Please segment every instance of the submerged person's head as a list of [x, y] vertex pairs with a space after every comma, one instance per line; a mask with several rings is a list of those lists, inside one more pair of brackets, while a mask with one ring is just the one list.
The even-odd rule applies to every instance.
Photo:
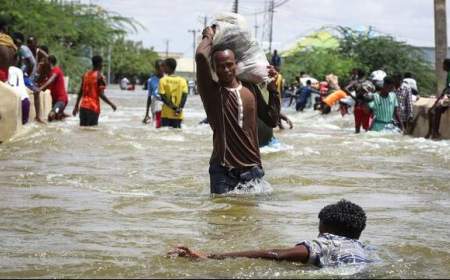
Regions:
[[217, 75], [220, 83], [226, 85], [231, 84], [236, 77], [236, 70], [237, 68], [235, 55], [233, 51], [227, 48], [218, 48], [213, 50], [212, 55], [212, 63], [213, 69]]
[[96, 55], [92, 57], [92, 62], [93, 68], [97, 70], [101, 70], [103, 65], [103, 59], [100, 55]]
[[173, 58], [168, 58], [164, 60], [165, 71], [169, 74], [173, 74], [175, 72], [177, 65], [177, 63], [175, 59]]
[[363, 209], [359, 206], [349, 201], [342, 200], [336, 203], [326, 206], [320, 212], [318, 216], [320, 221], [319, 228], [319, 232], [322, 234], [327, 233], [341, 236], [353, 239], [359, 239], [363, 230], [366, 228], [366, 215]]
[[327, 104], [323, 102], [322, 101], [322, 106], [321, 110], [322, 114], [329, 114], [331, 111], [331, 107]]

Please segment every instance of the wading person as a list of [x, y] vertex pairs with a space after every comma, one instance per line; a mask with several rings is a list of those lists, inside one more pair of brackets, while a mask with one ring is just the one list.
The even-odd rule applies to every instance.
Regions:
[[169, 58], [164, 61], [164, 68], [167, 75], [161, 78], [159, 82], [159, 94], [163, 103], [161, 117], [161, 126], [164, 127], [181, 128], [181, 124], [184, 117], [183, 109], [187, 100], [188, 90], [187, 80], [174, 74], [176, 69], [177, 64], [176, 60], [172, 58]]
[[316, 239], [304, 241], [291, 248], [223, 253], [210, 254], [193, 251], [186, 247], [180, 246], [169, 252], [167, 256], [175, 256], [186, 257], [194, 259], [213, 259], [220, 260], [228, 258], [242, 258], [263, 259], [267, 260], [297, 262], [312, 265], [319, 267], [335, 267], [345, 265], [363, 265], [371, 262], [368, 256], [366, 248], [359, 240], [360, 236], [366, 225], [366, 215], [363, 209], [359, 206], [349, 201], [342, 200], [337, 203], [329, 205], [322, 209], [318, 215], [319, 221], [319, 235]]
[[450, 105], [450, 59], [445, 59], [443, 63], [443, 69], [447, 72], [447, 76], [446, 87], [439, 98], [436, 101], [432, 107], [429, 111], [429, 129], [428, 133], [425, 138], [440, 139], [441, 135], [439, 131], [441, 119], [442, 114], [447, 110]]
[[412, 93], [412, 89], [407, 83], [403, 81], [401, 74], [395, 74], [393, 77], [395, 85], [395, 93], [396, 93], [399, 105], [400, 116], [403, 127], [407, 128], [410, 122], [413, 118], [413, 106]]
[[361, 127], [367, 132], [370, 128], [372, 120], [372, 114], [367, 104], [371, 101], [372, 94], [375, 90], [375, 86], [371, 82], [367, 80], [365, 72], [361, 69], [353, 69], [352, 74], [352, 80], [349, 84], [344, 90], [349, 93], [355, 92], [355, 105], [354, 109], [355, 129], [355, 133], [360, 133]]
[[[266, 104], [261, 93], [256, 86], [249, 85], [245, 86], [236, 78], [236, 59], [232, 50], [225, 48], [218, 48], [212, 49], [212, 42], [215, 32], [209, 27], [203, 31], [203, 38], [197, 49], [196, 55], [198, 88], [207, 116], [210, 125], [213, 131], [213, 151], [210, 161], [210, 186], [212, 194], [224, 194], [235, 189], [238, 185], [264, 176], [259, 149], [257, 126], [257, 117], [272, 128], [277, 126], [279, 120], [280, 104], [279, 94], [276, 90], [275, 81], [268, 85], [269, 97], [268, 104]], [[269, 76], [275, 79], [277, 74], [272, 65], [268, 70]], [[213, 80], [210, 65], [210, 57], [212, 64], [212, 68], [217, 75], [218, 81]]]
[[39, 89], [40, 92], [46, 89], [50, 90], [52, 98], [52, 109], [48, 117], [49, 122], [56, 120], [60, 120], [65, 117], [64, 110], [66, 108], [68, 101], [68, 95], [65, 88], [64, 75], [63, 71], [61, 69], [57, 64], [57, 60], [55, 56], [51, 55], [48, 58], [51, 68], [51, 72], [50, 76]]
[[80, 89], [73, 111], [73, 116], [76, 116], [79, 111], [80, 115], [80, 126], [94, 126], [98, 125], [98, 120], [100, 112], [100, 99], [110, 105], [115, 112], [116, 106], [105, 96], [104, 91], [106, 87], [105, 77], [101, 73], [103, 61], [102, 56], [94, 56], [92, 59], [93, 69], [87, 72], [83, 75]]
[[401, 121], [399, 107], [397, 97], [394, 91], [395, 89], [395, 82], [391, 77], [387, 76], [384, 80], [383, 86], [380, 91], [375, 93], [373, 96], [373, 101], [369, 102], [369, 106], [372, 111], [374, 115], [374, 121], [371, 128], [371, 131], [375, 131], [392, 130], [394, 127], [394, 120], [396, 120], [399, 125], [401, 130], [404, 131], [403, 123]]
[[164, 69], [162, 60], [157, 60], [155, 63], [155, 71], [153, 75], [148, 79], [147, 84], [148, 95], [147, 99], [146, 112], [143, 122], [145, 124], [149, 123], [151, 119], [149, 115], [149, 109], [151, 105], [151, 109], [152, 117], [155, 123], [156, 128], [161, 128], [161, 117], [162, 103], [161, 98], [158, 91], [159, 89], [159, 84], [160, 80], [164, 75]]
[[18, 49], [13, 40], [8, 34], [8, 23], [5, 18], [0, 16], [0, 81], [5, 82], [8, 80], [8, 71], [10, 67], [15, 65], [16, 53]]

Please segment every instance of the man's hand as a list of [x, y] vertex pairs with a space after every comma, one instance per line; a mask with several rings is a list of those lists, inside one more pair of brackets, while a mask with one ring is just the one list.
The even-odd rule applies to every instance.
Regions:
[[205, 28], [202, 33], [202, 38], [203, 38], [207, 37], [212, 39], [213, 38], [215, 34], [215, 30], [211, 27], [209, 26]]
[[73, 110], [72, 114], [74, 117], [78, 114], [79, 110], [79, 107], [77, 106], [75, 106]]
[[208, 256], [204, 254], [199, 252], [191, 251], [188, 247], [182, 246], [177, 246], [176, 248], [168, 252], [167, 255], [169, 257], [185, 257], [195, 259], [206, 259], [207, 257]]
[[117, 109], [116, 105], [113, 103], [112, 102], [111, 107], [113, 110], [114, 111], [118, 110]]
[[182, 108], [177, 108], [175, 111], [175, 115], [177, 115], [177, 116], [181, 114], [183, 110]]
[[[274, 66], [270, 65], [268, 66], [267, 67], [268, 71], [268, 75], [272, 80], [268, 85], [267, 87], [270, 92], [276, 92], [277, 90], [276, 85], [276, 81], [278, 77], [278, 73], [275, 69]], [[280, 94], [279, 92], [278, 94]]]

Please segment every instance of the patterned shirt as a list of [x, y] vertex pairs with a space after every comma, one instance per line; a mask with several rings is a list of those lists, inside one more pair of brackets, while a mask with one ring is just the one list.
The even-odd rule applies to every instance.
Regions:
[[304, 245], [309, 251], [308, 264], [314, 265], [319, 267], [336, 266], [347, 264], [363, 264], [373, 262], [368, 259], [365, 247], [360, 241], [332, 234], [321, 234], [317, 239], [310, 241], [303, 241], [296, 246]]
[[378, 93], [373, 94], [373, 101], [369, 103], [369, 107], [371, 108], [375, 116], [375, 122], [370, 130], [379, 131], [384, 129], [386, 124], [392, 124], [394, 116], [395, 108], [398, 107], [398, 102], [396, 94], [394, 92], [390, 92], [387, 97], [383, 97]]
[[400, 117], [402, 122], [406, 122], [407, 121], [411, 118], [413, 117], [413, 109], [412, 94], [412, 90], [410, 86], [409, 86], [405, 83], [403, 83], [400, 88], [396, 90], [396, 93], [398, 100], [400, 112]]

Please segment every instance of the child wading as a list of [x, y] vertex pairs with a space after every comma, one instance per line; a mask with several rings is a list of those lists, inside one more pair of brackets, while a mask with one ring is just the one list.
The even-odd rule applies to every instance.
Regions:
[[335, 266], [346, 264], [363, 264], [371, 262], [367, 256], [365, 246], [358, 240], [366, 225], [366, 215], [364, 211], [360, 206], [345, 200], [342, 200], [335, 204], [329, 205], [322, 209], [319, 214], [319, 237], [311, 241], [304, 241], [299, 243], [293, 247], [285, 249], [277, 249], [210, 254], [197, 252], [193, 251], [186, 247], [180, 246], [169, 252], [168, 256], [172, 257], [176, 256], [200, 259], [249, 258], [296, 262], [313, 265], [320, 267]]
[[101, 56], [94, 56], [92, 59], [93, 69], [85, 73], [82, 78], [82, 82], [78, 96], [73, 111], [73, 117], [80, 111], [80, 126], [94, 126], [98, 125], [98, 120], [100, 112], [100, 98], [112, 107], [115, 112], [116, 106], [103, 94], [106, 87], [105, 77], [101, 73], [103, 60]]

